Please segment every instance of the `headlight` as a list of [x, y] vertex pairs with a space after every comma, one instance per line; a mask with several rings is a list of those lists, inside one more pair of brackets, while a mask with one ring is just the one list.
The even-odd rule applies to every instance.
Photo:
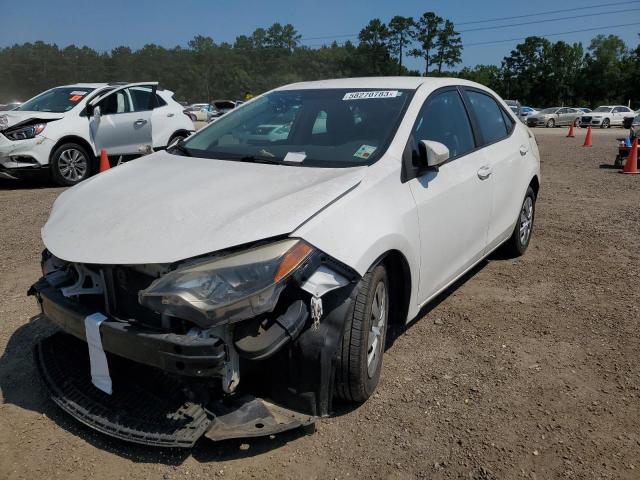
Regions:
[[300, 240], [288, 239], [249, 250], [192, 264], [168, 273], [154, 281], [148, 288], [139, 292], [139, 301], [141, 305], [171, 316], [192, 320], [200, 326], [207, 327], [220, 323], [240, 321], [273, 310], [289, 275], [296, 270], [313, 251], [312, 247]]
[[44, 129], [46, 125], [45, 123], [39, 123], [41, 124], [36, 124], [4, 132], [4, 135], [11, 140], [21, 140], [30, 139], [41, 133]]

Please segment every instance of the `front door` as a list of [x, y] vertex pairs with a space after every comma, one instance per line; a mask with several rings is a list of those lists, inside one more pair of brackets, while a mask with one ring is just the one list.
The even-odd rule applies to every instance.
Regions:
[[152, 124], [151, 119], [153, 107], [152, 98], [155, 94], [155, 85], [133, 85], [116, 89], [98, 101], [97, 105], [100, 109], [100, 116], [92, 116], [91, 121], [91, 133], [97, 152], [104, 148], [109, 155], [138, 155], [152, 145]]
[[492, 181], [490, 167], [481, 151], [476, 151], [476, 142], [462, 98], [456, 88], [435, 91], [425, 102], [418, 116], [412, 134], [414, 146], [421, 140], [433, 140], [448, 146], [451, 159], [436, 170], [428, 170], [422, 175], [408, 182], [417, 206], [420, 231], [421, 263], [418, 299], [423, 304], [439, 292], [480, 259], [485, 251], [492, 195]]

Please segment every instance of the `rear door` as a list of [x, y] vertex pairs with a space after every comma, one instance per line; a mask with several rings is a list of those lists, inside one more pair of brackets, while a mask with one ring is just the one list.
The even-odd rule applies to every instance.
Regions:
[[488, 165], [493, 183], [489, 225], [488, 228], [486, 253], [494, 248], [509, 236], [513, 230], [519, 209], [523, 199], [527, 182], [523, 159], [529, 154], [529, 140], [525, 128], [519, 128], [517, 123], [494, 97], [488, 92], [465, 87], [463, 93], [467, 102], [474, 125], [479, 132], [480, 137], [482, 162]]
[[134, 155], [140, 153], [152, 145], [152, 124], [151, 119], [154, 103], [156, 84], [152, 83], [140, 83], [122, 86], [114, 90], [107, 95], [93, 101], [91, 105], [100, 106], [100, 116], [93, 116], [90, 121], [92, 139], [98, 151], [104, 148], [109, 155]]
[[447, 145], [451, 159], [436, 169], [430, 169], [408, 183], [417, 205], [420, 232], [421, 264], [418, 297], [420, 303], [426, 302], [480, 259], [485, 251], [492, 195], [492, 179], [487, 169], [487, 161], [481, 151], [476, 150], [476, 141], [465, 106], [459, 91], [455, 88], [446, 88], [432, 93], [425, 102], [417, 117], [410, 141], [415, 156], [419, 140], [432, 140]]
[[565, 107], [566, 108], [561, 108], [559, 111], [559, 118], [558, 125], [568, 125], [571, 121], [571, 114], [570, 116], [571, 111], [570, 109]]

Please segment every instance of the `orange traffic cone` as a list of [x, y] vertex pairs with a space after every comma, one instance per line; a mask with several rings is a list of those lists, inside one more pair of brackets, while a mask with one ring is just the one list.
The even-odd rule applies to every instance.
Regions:
[[583, 146], [586, 147], [592, 147], [592, 129], [590, 125], [587, 130], [586, 136], [585, 139]]
[[106, 149], [102, 149], [101, 151], [99, 168], [99, 172], [107, 171], [110, 167], [109, 159], [108, 158]]
[[567, 138], [571, 138], [575, 137], [574, 130], [574, 124], [571, 124], [569, 131], [567, 135]]
[[629, 156], [627, 158], [624, 168], [620, 173], [629, 174], [639, 174], [640, 172], [638, 169], [638, 139], [634, 138]]

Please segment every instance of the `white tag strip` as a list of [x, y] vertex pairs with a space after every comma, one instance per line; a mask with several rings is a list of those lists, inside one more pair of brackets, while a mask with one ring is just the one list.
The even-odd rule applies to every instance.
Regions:
[[343, 99], [344, 101], [349, 100], [380, 99], [378, 98], [394, 98], [398, 96], [398, 90], [390, 90], [388, 91], [374, 91], [354, 92], [350, 92], [344, 95]]
[[89, 350], [90, 366], [92, 382], [98, 389], [110, 395], [112, 394], [112, 382], [109, 373], [106, 355], [103, 349], [99, 329], [102, 322], [107, 319], [102, 313], [95, 313], [85, 318], [85, 326], [86, 338]]
[[298, 163], [303, 162], [306, 157], [306, 153], [304, 152], [288, 152], [285, 156], [283, 160], [283, 161], [287, 162]]

